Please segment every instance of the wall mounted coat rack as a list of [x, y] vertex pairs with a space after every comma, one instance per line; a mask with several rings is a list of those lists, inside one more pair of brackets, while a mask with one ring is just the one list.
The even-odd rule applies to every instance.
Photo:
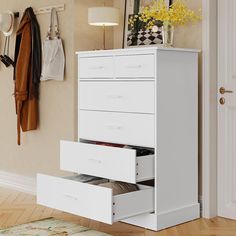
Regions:
[[52, 8], [55, 8], [57, 12], [64, 11], [65, 9], [65, 4], [59, 4], [61, 5], [56, 5], [44, 7], [40, 8], [36, 10], [35, 9], [35, 14], [39, 15], [40, 14], [45, 14], [50, 13]]
[[19, 18], [19, 14], [21, 13], [18, 12], [14, 12], [14, 16], [15, 18]]
[[[38, 8], [40, 9], [34, 9], [34, 13], [37, 15], [43, 14], [47, 14], [51, 13], [51, 9], [54, 8], [55, 8], [57, 12], [60, 12], [65, 10], [65, 4], [60, 4], [58, 5], [54, 5]], [[21, 15], [19, 14], [23, 14], [24, 10], [23, 10], [19, 12], [14, 12], [14, 17], [17, 18]], [[0, 16], [0, 20], [1, 22], [1, 18]]]

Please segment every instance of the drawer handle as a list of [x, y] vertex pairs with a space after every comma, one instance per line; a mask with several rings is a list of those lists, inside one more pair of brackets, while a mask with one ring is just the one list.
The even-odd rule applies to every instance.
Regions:
[[92, 159], [88, 159], [89, 161], [99, 164], [103, 163], [102, 162], [101, 160], [94, 159], [90, 158]]
[[96, 70], [100, 70], [106, 68], [103, 66], [92, 66], [94, 67], [90, 67], [89, 69]]
[[65, 197], [69, 199], [77, 201], [79, 199], [77, 197], [69, 194], [64, 194]]
[[120, 95], [108, 95], [108, 98], [113, 99], [122, 99], [124, 97]]
[[106, 127], [111, 130], [121, 130], [122, 128], [122, 126], [112, 125], [107, 125]]
[[132, 69], [138, 69], [142, 68], [142, 65], [129, 65], [131, 66], [127, 66], [127, 68]]

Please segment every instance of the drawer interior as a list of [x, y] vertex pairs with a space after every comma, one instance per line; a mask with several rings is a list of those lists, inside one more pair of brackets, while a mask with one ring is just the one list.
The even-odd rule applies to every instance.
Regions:
[[139, 190], [113, 196], [113, 191], [112, 189], [92, 184], [79, 182], [73, 177], [56, 177], [39, 174], [37, 176], [37, 203], [43, 205], [67, 212], [103, 222], [108, 224], [137, 215], [145, 213], [149, 213], [154, 211], [154, 188], [149, 186], [141, 185], [137, 185]]
[[94, 145], [102, 147], [119, 148], [126, 150], [131, 150], [135, 151], [136, 158], [137, 157], [146, 157], [150, 155], [154, 155], [155, 153], [154, 148], [147, 147], [141, 146], [137, 146], [131, 145], [121, 144], [106, 142], [96, 141], [84, 139], [81, 138], [79, 142], [82, 143], [87, 144]]

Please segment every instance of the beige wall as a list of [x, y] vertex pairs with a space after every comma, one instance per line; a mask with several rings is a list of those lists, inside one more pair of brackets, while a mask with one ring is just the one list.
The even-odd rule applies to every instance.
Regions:
[[[34, 177], [37, 172], [56, 174], [59, 173], [59, 142], [61, 139], [72, 140], [76, 137], [76, 116], [77, 112], [76, 105], [76, 95], [77, 77], [75, 71], [75, 49], [84, 50], [100, 48], [102, 31], [99, 29], [90, 28], [87, 23], [87, 7], [94, 5], [103, 4], [103, 0], [39, 0], [1, 0], [0, 9], [0, 13], [9, 9], [13, 11], [19, 11], [23, 12], [26, 7], [31, 6], [35, 9], [40, 7], [65, 3], [66, 10], [59, 13], [59, 18], [61, 29], [61, 35], [64, 41], [66, 56], [66, 67], [65, 82], [59, 82], [52, 81], [41, 83], [40, 92], [41, 92], [40, 101], [40, 125], [39, 130], [22, 134], [22, 146], [18, 147], [16, 144], [16, 118], [14, 104], [14, 99], [12, 95], [14, 89], [12, 77], [13, 73], [13, 68], [6, 69], [4, 65], [0, 64], [0, 171], [5, 171]], [[41, 33], [44, 38], [48, 27], [49, 14], [38, 15], [39, 23], [41, 27]], [[12, 36], [10, 49], [12, 58], [14, 54], [14, 35]], [[0, 50], [3, 51], [3, 37], [1, 34], [0, 39]], [[112, 45], [112, 40], [110, 46]]]
[[[112, 6], [113, 4], [112, 0], [74, 0], [76, 12], [75, 13], [75, 23], [74, 21], [75, 29], [75, 46], [76, 50], [85, 50], [102, 49], [103, 47], [103, 31], [102, 27], [92, 26], [88, 25], [87, 20], [88, 19], [87, 8], [90, 7], [103, 6], [104, 4], [107, 6]], [[112, 27], [106, 27], [106, 48], [113, 48], [113, 31]]]

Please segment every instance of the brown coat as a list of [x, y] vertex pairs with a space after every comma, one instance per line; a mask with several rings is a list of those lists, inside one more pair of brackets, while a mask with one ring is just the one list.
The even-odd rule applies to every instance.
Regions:
[[[37, 129], [38, 123], [38, 91], [35, 91], [39, 88], [34, 84], [33, 77], [33, 70], [34, 70], [32, 57], [33, 53], [33, 43], [32, 20], [31, 16], [26, 9], [17, 31], [16, 41], [16, 45], [15, 58], [16, 65], [14, 73], [15, 87], [15, 99], [17, 119], [18, 146], [20, 143], [20, 129], [25, 132], [31, 130]], [[41, 47], [39, 52], [41, 54]]]

